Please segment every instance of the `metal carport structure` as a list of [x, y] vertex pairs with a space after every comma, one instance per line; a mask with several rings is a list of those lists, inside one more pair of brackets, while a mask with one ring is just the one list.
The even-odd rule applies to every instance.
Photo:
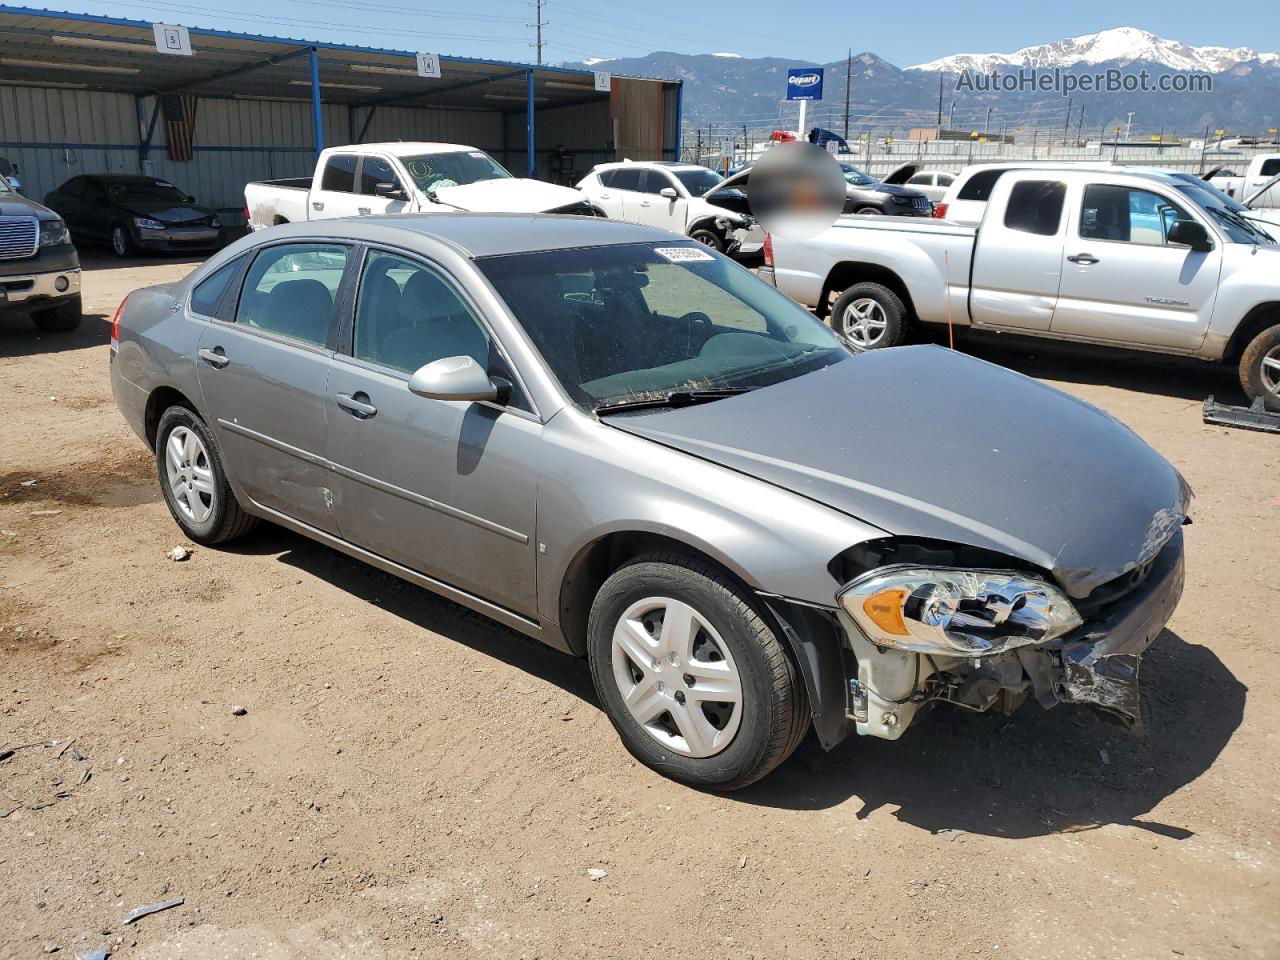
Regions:
[[[166, 177], [215, 206], [238, 211], [243, 183], [251, 179], [306, 175], [322, 146], [383, 140], [434, 140], [471, 144], [493, 154], [515, 173], [563, 181], [599, 162], [625, 156], [635, 159], [676, 159], [679, 155], [681, 83], [613, 75], [610, 93], [597, 91], [592, 71], [441, 55], [439, 78], [419, 77], [415, 52], [298, 40], [190, 27], [191, 57], [158, 52], [151, 22], [0, 5], [0, 154], [20, 165], [27, 194], [38, 198], [71, 175], [98, 172], [141, 172]], [[185, 135], [188, 151], [174, 147]]]

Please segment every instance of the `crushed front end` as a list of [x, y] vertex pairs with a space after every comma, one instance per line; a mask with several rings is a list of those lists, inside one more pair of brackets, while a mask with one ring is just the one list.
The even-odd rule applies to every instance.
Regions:
[[1045, 709], [1059, 703], [1082, 704], [1098, 709], [1131, 730], [1142, 731], [1139, 679], [1141, 657], [1168, 621], [1181, 596], [1184, 582], [1183, 535], [1177, 529], [1153, 557], [1073, 602], [1048, 581], [1025, 571], [922, 568], [908, 563], [878, 569], [854, 581], [841, 592], [839, 618], [856, 666], [848, 678], [846, 720], [860, 734], [896, 740], [925, 706], [942, 702], [978, 713], [996, 709], [1010, 714], [1030, 695]]

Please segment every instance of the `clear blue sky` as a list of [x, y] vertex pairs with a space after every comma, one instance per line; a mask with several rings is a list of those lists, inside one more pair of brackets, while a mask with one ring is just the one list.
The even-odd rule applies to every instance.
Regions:
[[[851, 3], [847, 0], [743, 0], [717, 5], [678, 0], [546, 0], [544, 60], [555, 62], [593, 57], [638, 56], [660, 49], [689, 53], [735, 52], [745, 56], [771, 55], [822, 62], [838, 59], [850, 47], [875, 53], [902, 67], [954, 53], [1003, 51], [1123, 25], [1133, 25], [1193, 45], [1251, 46], [1262, 51], [1280, 50], [1280, 2], [1236, 2], [1217, 8], [1189, 0], [1147, 0], [1125, 3], [1079, 0], [1066, 4], [965, 3], [917, 0], [908, 4]], [[373, 0], [226, 0], [210, 5], [190, 0], [43, 0], [51, 8], [292, 37], [519, 61], [532, 61], [532, 0]]]

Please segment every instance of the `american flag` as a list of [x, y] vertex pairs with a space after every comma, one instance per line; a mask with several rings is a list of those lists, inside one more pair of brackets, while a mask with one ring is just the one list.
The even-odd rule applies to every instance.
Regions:
[[198, 100], [196, 96], [187, 94], [166, 94], [161, 97], [161, 106], [165, 127], [168, 155], [171, 160], [189, 163], [193, 158], [193, 140], [196, 108]]

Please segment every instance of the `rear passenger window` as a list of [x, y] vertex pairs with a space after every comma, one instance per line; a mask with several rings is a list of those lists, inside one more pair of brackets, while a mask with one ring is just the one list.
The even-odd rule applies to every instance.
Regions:
[[1263, 161], [1261, 168], [1261, 176], [1270, 177], [1280, 174], [1280, 158], [1274, 158]]
[[937, 176], [937, 185], [948, 187], [954, 183], [955, 178], [953, 175], [944, 173]]
[[913, 185], [932, 185], [932, 174], [921, 173], [913, 176], [907, 181], [908, 184]]
[[1024, 181], [1014, 185], [1010, 193], [1004, 222], [1007, 228], [1042, 236], [1052, 236], [1058, 232], [1064, 205], [1066, 185], [1060, 182], [1046, 181]]
[[355, 192], [355, 171], [358, 157], [354, 154], [337, 154], [331, 156], [326, 163], [322, 176], [321, 189], [328, 191], [345, 192]]
[[984, 201], [988, 200], [999, 178], [1011, 170], [994, 169], [979, 172], [973, 175], [962, 188], [956, 199], [965, 200]]
[[641, 187], [641, 176], [645, 172], [641, 169], [624, 168], [614, 170], [610, 186], [615, 189], [639, 192]]
[[334, 303], [346, 264], [349, 249], [339, 244], [299, 243], [269, 247], [259, 253], [248, 272], [236, 315], [237, 323], [318, 346], [327, 344], [334, 311]]
[[236, 274], [242, 262], [242, 258], [236, 258], [219, 269], [195, 286], [190, 301], [191, 312], [204, 316], [225, 319], [225, 310], [219, 313], [219, 305], [222, 301], [229, 284]]

